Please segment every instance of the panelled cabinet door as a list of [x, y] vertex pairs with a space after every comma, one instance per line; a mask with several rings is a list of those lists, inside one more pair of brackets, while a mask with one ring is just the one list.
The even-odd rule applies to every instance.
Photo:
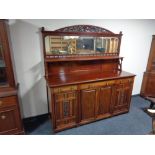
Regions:
[[12, 133], [17, 132], [21, 130], [21, 126], [19, 122], [20, 122], [19, 117], [19, 112], [17, 106], [13, 106], [9, 107], [0, 109], [0, 134], [14, 134]]
[[80, 104], [80, 108], [81, 112], [80, 117], [81, 115], [80, 119], [80, 123], [83, 123], [91, 121], [95, 119], [95, 106], [97, 103], [97, 89], [87, 89], [85, 90], [81, 90], [80, 99], [81, 99]]
[[114, 115], [116, 112], [116, 114], [123, 111], [125, 112], [128, 111], [129, 106], [131, 97], [131, 93], [132, 85], [131, 83], [123, 83], [125, 84], [120, 84], [116, 85], [114, 89], [113, 104], [113, 111]]
[[123, 88], [124, 93], [123, 100], [124, 105], [125, 105], [129, 108], [130, 103], [131, 99], [132, 87], [132, 83], [125, 83], [124, 86], [124, 90]]
[[56, 129], [58, 129], [58, 130], [62, 128], [62, 129], [68, 127], [66, 126], [70, 127], [75, 125], [76, 124], [77, 116], [77, 93], [75, 92], [66, 92], [64, 93], [59, 93], [54, 95], [55, 105], [55, 114], [56, 120], [55, 125], [56, 123]]
[[98, 102], [96, 108], [96, 118], [98, 119], [106, 117], [111, 115], [111, 109], [112, 93], [112, 86], [104, 86], [99, 89], [99, 93]]

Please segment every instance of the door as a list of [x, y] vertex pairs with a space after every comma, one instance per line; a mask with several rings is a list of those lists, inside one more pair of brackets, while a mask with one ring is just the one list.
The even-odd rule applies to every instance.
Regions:
[[128, 82], [128, 83], [117, 84], [114, 89], [113, 104], [113, 111], [114, 115], [116, 112], [116, 114], [125, 111], [123, 112], [127, 112], [129, 110], [129, 106], [131, 98], [132, 87], [132, 83]]
[[95, 89], [92, 88], [92, 89], [81, 90], [80, 97], [81, 100], [80, 105], [80, 123], [90, 122], [91, 121], [95, 119], [95, 106], [97, 102], [97, 89], [93, 88]]
[[96, 118], [99, 119], [106, 117], [111, 115], [111, 109], [112, 93], [112, 85], [110, 86], [104, 86], [100, 88], [99, 93], [99, 98], [96, 108]]
[[64, 128], [70, 127], [76, 125], [77, 115], [77, 95], [76, 91], [72, 92], [68, 92], [60, 93], [54, 95], [55, 107], [55, 118], [56, 130], [60, 130]]
[[12, 107], [0, 108], [0, 134], [11, 134], [17, 132], [21, 129], [19, 117], [19, 112], [17, 106], [10, 106]]

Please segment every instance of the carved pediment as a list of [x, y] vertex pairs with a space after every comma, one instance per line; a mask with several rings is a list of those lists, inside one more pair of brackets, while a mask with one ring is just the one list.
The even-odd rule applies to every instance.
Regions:
[[90, 32], [101, 33], [114, 34], [114, 33], [104, 28], [96, 26], [88, 25], [74, 25], [72, 26], [66, 27], [59, 29], [55, 30], [55, 32]]

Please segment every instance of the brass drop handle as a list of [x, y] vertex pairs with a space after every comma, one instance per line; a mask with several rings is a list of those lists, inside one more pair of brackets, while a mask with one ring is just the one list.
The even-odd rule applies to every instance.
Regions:
[[61, 88], [58, 88], [58, 93], [62, 92], [61, 91]]
[[1, 117], [2, 120], [6, 119], [6, 117], [7, 116], [3, 115]]
[[1, 100], [0, 102], [0, 106], [1, 106], [3, 102]]
[[74, 86], [73, 87], [72, 85], [71, 90], [74, 90]]
[[64, 96], [65, 100], [67, 97], [67, 93], [65, 93]]
[[107, 82], [106, 85], [107, 86], [110, 84]]
[[132, 83], [132, 80], [130, 79], [127, 81], [130, 83]]

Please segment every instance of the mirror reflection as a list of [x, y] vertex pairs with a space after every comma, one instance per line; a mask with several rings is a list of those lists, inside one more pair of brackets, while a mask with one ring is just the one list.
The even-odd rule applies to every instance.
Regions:
[[7, 84], [7, 80], [6, 71], [6, 66], [4, 60], [3, 50], [1, 42], [0, 43], [0, 86], [5, 85]]
[[55, 55], [66, 54], [95, 54], [112, 53], [117, 53], [118, 45], [118, 38], [114, 37], [95, 37], [77, 36], [46, 36], [45, 39], [45, 44], [46, 54], [51, 55], [51, 54]]

